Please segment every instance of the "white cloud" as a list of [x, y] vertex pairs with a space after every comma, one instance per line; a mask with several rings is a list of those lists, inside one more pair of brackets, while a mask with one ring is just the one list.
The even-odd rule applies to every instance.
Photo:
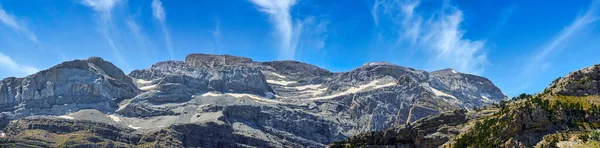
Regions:
[[31, 66], [26, 65], [22, 65], [14, 61], [13, 59], [6, 55], [0, 52], [0, 68], [3, 69], [2, 73], [4, 74], [11, 75], [15, 75], [19, 76], [32, 74], [37, 72], [40, 70], [36, 68]]
[[425, 37], [422, 41], [431, 46], [433, 51], [436, 55], [432, 60], [432, 64], [447, 66], [469, 73], [479, 74], [483, 72], [485, 64], [487, 64], [487, 58], [484, 52], [484, 47], [485, 41], [472, 41], [467, 39], [463, 39], [464, 31], [460, 30], [459, 26], [463, 19], [463, 13], [459, 10], [457, 10], [448, 15], [444, 14], [437, 22], [433, 22], [430, 27], [430, 31], [425, 34]]
[[112, 11], [117, 4], [121, 2], [121, 0], [82, 0], [82, 4], [83, 4], [91, 8], [98, 13], [99, 18], [98, 19], [100, 23], [100, 28], [99, 28], [102, 35], [108, 43], [109, 46], [113, 53], [113, 54], [118, 61], [119, 63], [124, 64], [125, 67], [129, 67], [126, 61], [119, 48], [114, 41], [111, 35], [110, 26], [112, 23]]
[[162, 2], [159, 1], [161, 0], [153, 0], [151, 4], [151, 5], [153, 12], [153, 16], [158, 20], [161, 22], [164, 22], [166, 18], [166, 15], [164, 11], [164, 7], [162, 6]]
[[280, 39], [280, 51], [279, 55], [281, 59], [294, 59], [296, 47], [298, 42], [298, 38], [302, 25], [298, 24], [294, 25], [292, 22], [292, 17], [290, 14], [291, 8], [296, 4], [296, 0], [250, 0], [251, 2], [260, 7], [260, 11], [261, 11], [269, 15], [271, 20]]
[[463, 15], [462, 11], [446, 3], [430, 17], [425, 17], [419, 14], [416, 10], [420, 6], [420, 1], [400, 0], [381, 0], [376, 2], [373, 7], [372, 14], [377, 25], [383, 19], [389, 19], [393, 24], [398, 32], [398, 36], [396, 44], [400, 44], [406, 42], [410, 43], [410, 47], [424, 49], [429, 57], [427, 66], [433, 69], [438, 69], [450, 67], [462, 72], [469, 73], [478, 74], [482, 73], [487, 62], [487, 57], [485, 51], [485, 41], [481, 40], [471, 40], [463, 38], [465, 31], [459, 27], [463, 20]]
[[[551, 55], [561, 51], [570, 39], [575, 38], [577, 33], [584, 31], [583, 27], [584, 28], [592, 23], [597, 21], [600, 19], [598, 14], [600, 6], [600, 0], [594, 0], [591, 4], [587, 11], [582, 15], [578, 16], [573, 22], [564, 28], [551, 40], [547, 42], [545, 46], [541, 49], [535, 52], [535, 54], [524, 68], [523, 76], [528, 76], [532, 74], [537, 71], [544, 70], [550, 67], [551, 63], [545, 60]], [[539, 66], [543, 64], [545, 66]]]
[[90, 7], [95, 11], [99, 12], [104, 13], [110, 17], [112, 9], [116, 6], [116, 4], [120, 2], [122, 0], [82, 0], [83, 4]]
[[[315, 17], [308, 17], [298, 23], [297, 22], [296, 32], [303, 32], [297, 37], [294, 38], [298, 39], [302, 39], [297, 41], [297, 45], [296, 46], [298, 51], [296, 51], [295, 55], [306, 56], [314, 56], [315, 52], [325, 47], [328, 36], [327, 32], [329, 31], [327, 27], [329, 22], [327, 21], [319, 20]], [[304, 50], [298, 50], [302, 48]]]
[[26, 25], [18, 21], [16, 17], [8, 13], [1, 7], [0, 8], [0, 21], [7, 26], [17, 32], [23, 34], [28, 37], [31, 41], [36, 42], [37, 42], [37, 38], [36, 35], [27, 28], [25, 27]]
[[371, 11], [372, 16], [374, 20], [375, 25], [378, 26], [379, 22], [379, 15], [378, 15], [380, 7], [384, 6], [383, 3], [385, 1], [381, 0], [376, 0]]
[[218, 53], [218, 52], [222, 45], [221, 41], [222, 37], [222, 33], [220, 27], [220, 21], [217, 21], [216, 26], [215, 24], [215, 29], [208, 32], [211, 34], [212, 38], [213, 49], [213, 53]]
[[167, 28], [166, 23], [166, 14], [162, 5], [162, 2], [159, 0], [153, 0], [151, 4], [153, 14], [154, 18], [158, 20], [161, 26], [161, 27], [164, 37], [169, 55], [170, 55], [170, 58], [174, 58], [173, 52], [172, 41], [170, 35], [170, 33]]
[[155, 52], [155, 48], [152, 42], [148, 39], [147, 35], [143, 32], [143, 28], [137, 23], [134, 17], [135, 16], [129, 16], [125, 21], [127, 28], [131, 33], [137, 45], [138, 50], [146, 61], [149, 61], [149, 54], [153, 53]]

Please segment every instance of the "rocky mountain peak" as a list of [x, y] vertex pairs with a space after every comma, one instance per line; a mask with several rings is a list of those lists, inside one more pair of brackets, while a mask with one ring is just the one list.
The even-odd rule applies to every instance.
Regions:
[[384, 65], [394, 65], [394, 64], [387, 62], [368, 62], [362, 65], [363, 66], [369, 66]]
[[204, 67], [209, 68], [221, 66], [233, 65], [237, 65], [247, 63], [253, 63], [252, 59], [248, 58], [235, 56], [227, 55], [222, 55], [202, 54], [191, 54], [187, 56], [186, 55], [185, 62], [186, 64], [193, 67]]
[[48, 69], [42, 71], [38, 74], [34, 74], [33, 76], [46, 74], [47, 73], [55, 73], [61, 71], [68, 71], [68, 69], [77, 69], [87, 71], [101, 75], [107, 78], [113, 79], [117, 81], [122, 82], [131, 87], [135, 86], [129, 77], [119, 68], [110, 62], [106, 61], [99, 57], [90, 57], [85, 60], [76, 60], [64, 62]]
[[431, 72], [432, 74], [437, 75], [452, 75], [459, 74], [461, 73], [451, 68], [447, 68], [445, 69], [439, 70]]
[[131, 98], [138, 94], [139, 90], [128, 76], [123, 73], [123, 71], [111, 63], [104, 60], [98, 57], [92, 57], [85, 60], [76, 60], [65, 62], [27, 77], [7, 79], [0, 81], [0, 111], [14, 111], [14, 115], [18, 117], [35, 114], [63, 114], [70, 111], [85, 108], [93, 108], [105, 112], [111, 112], [117, 109], [116, 101]]
[[600, 95], [600, 64], [589, 67], [580, 70], [572, 72], [565, 76], [554, 81], [546, 90], [556, 94], [564, 95], [569, 96], [579, 96], [596, 95]]

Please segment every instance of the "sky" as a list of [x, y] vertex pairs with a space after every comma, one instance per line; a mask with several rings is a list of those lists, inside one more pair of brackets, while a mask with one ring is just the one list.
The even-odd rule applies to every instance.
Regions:
[[184, 60], [185, 56], [192, 53], [225, 54], [248, 57], [256, 61], [295, 60], [312, 64], [336, 72], [349, 71], [366, 63], [384, 61], [428, 71], [450, 68], [460, 72], [483, 76], [489, 79], [510, 97], [523, 93], [540, 93], [553, 80], [570, 72], [600, 63], [600, 0], [561, 1], [557, 0], [489, 0], [483, 1], [461, 0], [239, 0], [188, 0], [1, 0], [0, 5], [0, 77], [23, 77], [66, 61], [97, 56], [113, 63], [128, 73], [133, 70], [147, 68], [156, 62], [168, 60]]

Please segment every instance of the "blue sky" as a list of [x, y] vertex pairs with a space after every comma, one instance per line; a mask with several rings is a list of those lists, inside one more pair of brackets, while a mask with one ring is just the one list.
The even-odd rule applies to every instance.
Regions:
[[569, 72], [600, 63], [600, 1], [561, 1], [555, 0], [533, 1], [504, 0], [500, 1], [436, 0], [234, 0], [204, 1], [158, 0], [1, 0], [0, 5], [0, 77], [16, 76], [21, 77], [69, 60], [98, 56], [110, 61], [122, 68], [126, 72], [136, 69], [146, 68], [157, 62], [167, 60], [183, 60], [188, 53], [200, 53], [227, 54], [249, 57], [257, 61], [284, 60], [291, 59], [309, 63], [334, 71], [347, 71], [360, 66], [366, 62], [383, 61], [429, 71], [446, 68], [453, 68], [461, 72], [481, 75], [490, 79], [508, 95], [513, 96], [523, 92], [534, 93], [542, 91], [552, 80]]

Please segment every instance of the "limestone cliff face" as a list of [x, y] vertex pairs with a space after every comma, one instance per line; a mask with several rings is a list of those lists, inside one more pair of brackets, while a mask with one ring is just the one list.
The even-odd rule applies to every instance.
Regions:
[[24, 116], [34, 114], [59, 115], [72, 111], [76, 111], [83, 108], [94, 108], [106, 112], [113, 112], [117, 107], [116, 102], [136, 96], [139, 91], [130, 78], [125, 75], [121, 70], [112, 64], [100, 58], [93, 57], [86, 60], [78, 60], [66, 62], [32, 75], [22, 78], [6, 78], [0, 82], [0, 111], [9, 111], [14, 112], [16, 116]]
[[498, 87], [495, 86], [491, 81], [486, 78], [474, 75], [461, 73], [451, 69], [442, 70], [431, 72], [431, 78], [430, 76], [431, 86], [440, 90], [446, 90], [451, 94], [455, 94], [454, 96], [462, 99], [463, 103], [458, 105], [464, 108], [469, 109], [476, 107], [489, 105], [492, 103], [507, 99], [507, 98]]
[[227, 66], [240, 65], [253, 63], [252, 59], [248, 58], [235, 56], [227, 55], [221, 55], [201, 54], [191, 54], [187, 56], [186, 55], [185, 63], [190, 66], [193, 67], [213, 68], [214, 67]]
[[252, 62], [251, 59], [224, 55], [215, 55], [193, 54], [187, 57], [185, 62], [175, 61], [160, 62], [147, 69], [133, 71], [128, 75], [137, 81], [137, 84], [144, 92], [131, 100], [131, 104], [127, 105], [124, 109], [118, 111], [125, 116], [140, 117], [176, 114], [167, 109], [152, 107], [156, 104], [171, 103], [175, 102], [179, 103], [191, 101], [195, 95], [201, 95], [208, 92], [236, 93], [241, 94], [251, 94], [271, 99], [273, 96], [274, 92], [268, 84], [262, 72], [255, 66], [237, 64], [250, 64], [247, 62]]
[[[127, 75], [110, 63], [97, 58], [67, 62], [25, 78], [7, 78], [0, 83], [0, 117], [16, 121], [28, 116], [45, 115], [63, 115], [55, 118], [75, 120], [91, 120], [120, 128], [131, 129], [136, 132], [125, 131], [126, 136], [138, 136], [138, 141], [119, 141], [135, 145], [157, 144], [161, 146], [188, 147], [227, 144], [232, 147], [255, 146], [284, 147], [322, 147], [331, 142], [341, 140], [359, 133], [385, 129], [413, 122], [426, 117], [457, 109], [470, 109], [498, 102], [506, 97], [486, 78], [446, 70], [431, 72], [385, 63], [369, 63], [347, 72], [332, 72], [310, 64], [293, 61], [256, 62], [248, 58], [225, 55], [191, 54], [183, 61], [166, 61], [157, 63], [146, 69], [136, 70]], [[12, 128], [23, 122], [0, 122], [0, 127], [7, 125]], [[31, 129], [18, 128], [14, 134], [26, 132]], [[62, 136], [79, 133], [74, 130], [67, 132]], [[150, 135], [135, 135], [137, 131]], [[115, 141], [115, 138], [103, 138], [107, 141]], [[92, 134], [102, 137], [102, 132]]]

